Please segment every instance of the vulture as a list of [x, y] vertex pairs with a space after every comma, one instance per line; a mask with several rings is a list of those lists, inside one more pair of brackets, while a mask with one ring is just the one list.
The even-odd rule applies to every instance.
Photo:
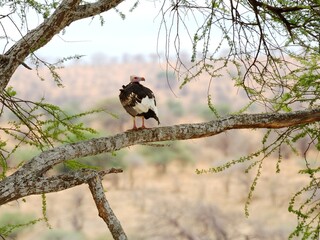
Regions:
[[132, 130], [137, 130], [136, 121], [136, 116], [141, 117], [142, 119], [142, 129], [146, 128], [144, 123], [144, 119], [154, 118], [160, 125], [159, 117], [158, 119], [158, 113], [156, 105], [156, 100], [153, 92], [148, 88], [139, 83], [141, 81], [145, 81], [145, 77], [130, 76], [130, 82], [127, 86], [123, 85], [119, 96], [120, 101], [125, 110], [133, 117], [133, 126]]

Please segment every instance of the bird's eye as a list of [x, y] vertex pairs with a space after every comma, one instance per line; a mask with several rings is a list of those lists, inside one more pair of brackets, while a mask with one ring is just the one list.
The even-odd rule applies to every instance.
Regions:
[[134, 79], [138, 79], [138, 77], [134, 77]]

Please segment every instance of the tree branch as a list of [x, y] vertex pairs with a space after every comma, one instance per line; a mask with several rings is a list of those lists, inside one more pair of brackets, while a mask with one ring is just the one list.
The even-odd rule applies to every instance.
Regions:
[[108, 202], [105, 196], [101, 180], [105, 174], [118, 173], [123, 172], [122, 169], [111, 168], [111, 169], [100, 171], [89, 169], [84, 169], [77, 171], [72, 172], [65, 174], [61, 174], [51, 177], [45, 177], [39, 178], [34, 182], [32, 187], [29, 183], [24, 189], [29, 188], [28, 195], [35, 194], [40, 194], [60, 191], [71, 188], [84, 183], [88, 184], [99, 213], [99, 215], [106, 223], [112, 235], [115, 240], [123, 240], [128, 239], [122, 227], [120, 222], [115, 215]]
[[128, 239], [119, 221], [115, 215], [108, 202], [105, 196], [105, 195], [99, 174], [92, 178], [88, 181], [89, 188], [91, 192], [99, 213], [99, 215], [106, 223], [112, 235], [115, 240], [124, 240]]
[[9, 58], [14, 58], [12, 59], [18, 62], [26, 68], [30, 70], [32, 70], [32, 68], [30, 67], [25, 63], [16, 57], [15, 56], [13, 57], [8, 57], [10, 56], [0, 54], [0, 59], [9, 60], [11, 59]]
[[112, 168], [107, 170], [98, 171], [90, 169], [82, 169], [77, 171], [73, 171], [69, 173], [61, 174], [49, 177], [41, 177], [30, 179], [27, 181], [22, 181], [19, 186], [16, 190], [15, 194], [14, 199], [10, 198], [6, 201], [1, 202], [0, 205], [4, 204], [10, 201], [19, 199], [20, 198], [31, 195], [36, 195], [45, 193], [56, 192], [68, 189], [86, 183], [91, 179], [99, 175], [101, 178], [107, 174], [116, 173], [120, 173], [124, 171], [121, 169]]
[[101, 0], [94, 3], [86, 4], [78, 6], [76, 10], [74, 11], [73, 15], [73, 19], [74, 21], [89, 17], [91, 17], [97, 15], [101, 13], [109, 10], [115, 7], [125, 0]]
[[309, 5], [311, 4], [304, 5], [300, 5], [284, 7], [279, 7], [273, 6], [264, 2], [259, 1], [255, 0], [254, 1], [250, 1], [251, 4], [254, 3], [254, 5], [265, 8], [276, 14], [279, 13], [294, 12], [303, 10], [312, 8], [316, 8], [320, 6], [319, 4], [315, 4]]
[[91, 4], [80, 5], [81, 0], [63, 0], [59, 6], [51, 16], [43, 21], [44, 22], [34, 29], [30, 31], [11, 47], [0, 59], [0, 93], [6, 87], [11, 77], [19, 65], [23, 63], [24, 59], [30, 54], [44, 46], [58, 33], [73, 22], [88, 17], [90, 17], [109, 10], [113, 8], [124, 0], [101, 0]]
[[280, 21], [284, 24], [288, 31], [291, 37], [292, 38], [293, 38], [292, 33], [292, 29], [296, 27], [297, 27], [297, 25], [293, 23], [289, 22], [283, 14], [284, 13], [294, 12], [303, 10], [307, 10], [311, 8], [317, 8], [320, 6], [319, 4], [307, 5], [302, 5], [283, 7], [279, 7], [273, 6], [263, 2], [255, 0], [249, 0], [254, 9], [254, 12], [256, 12], [256, 8], [259, 7], [263, 8], [269, 11], [277, 17], [278, 17]]
[[1, 59], [0, 64], [0, 93], [5, 88], [9, 81], [12, 75], [20, 64], [20, 62], [14, 59], [19, 59], [22, 61], [31, 53], [42, 47], [50, 41], [54, 35], [58, 33], [72, 22], [70, 17], [71, 11], [77, 5], [82, 1], [80, 0], [63, 0], [62, 2], [52, 15], [41, 24], [37, 27], [29, 32], [24, 36], [9, 49], [5, 54], [9, 60]]
[[30, 186], [30, 193], [33, 195], [60, 191], [64, 190], [86, 183], [91, 179], [97, 176], [102, 177], [108, 174], [120, 173], [124, 171], [121, 169], [112, 168], [107, 170], [98, 171], [90, 169], [82, 169], [77, 171], [73, 171], [69, 173], [56, 175], [51, 177], [43, 177], [39, 178], [35, 181], [33, 186]]
[[315, 109], [286, 113], [247, 114], [230, 116], [216, 120], [202, 123], [190, 124], [185, 124], [134, 131], [129, 131], [112, 136], [99, 138], [95, 138], [90, 140], [60, 146], [44, 152], [33, 158], [13, 174], [0, 182], [0, 205], [19, 198], [22, 195], [31, 195], [27, 192], [21, 193], [26, 185], [33, 183], [51, 168], [56, 165], [66, 160], [88, 156], [95, 155], [102, 153], [115, 151], [130, 146], [143, 143], [164, 141], [173, 140], [182, 140], [209, 137], [233, 129], [271, 128], [283, 128], [320, 121], [320, 108]]

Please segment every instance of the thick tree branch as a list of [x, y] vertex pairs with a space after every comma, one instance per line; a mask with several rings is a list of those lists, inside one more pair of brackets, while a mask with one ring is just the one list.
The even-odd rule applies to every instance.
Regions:
[[[7, 198], [9, 201], [16, 200], [23, 197], [31, 195], [37, 195], [45, 193], [56, 192], [72, 188], [79, 185], [86, 183], [91, 179], [99, 175], [101, 178], [107, 174], [116, 173], [120, 173], [124, 171], [121, 169], [112, 168], [107, 170], [98, 171], [90, 169], [84, 169], [76, 171], [73, 171], [69, 173], [60, 174], [53, 176], [49, 177], [45, 177], [45, 176], [29, 179], [26, 181], [22, 181], [19, 185], [19, 187], [15, 190], [14, 199]], [[5, 205], [6, 201], [0, 203]], [[13, 185], [15, 187], [17, 186]]]
[[85, 18], [94, 16], [106, 11], [107, 11], [115, 7], [125, 0], [101, 0], [94, 3], [81, 5], [77, 7], [77, 8], [73, 14], [73, 21]]
[[25, 63], [16, 57], [10, 57], [6, 55], [2, 55], [1, 53], [0, 57], [0, 61], [2, 59], [6, 60], [10, 60], [10, 58], [14, 58], [12, 59], [18, 62], [26, 68], [30, 70], [32, 70], [32, 68], [30, 67]]
[[34, 180], [30, 185], [30, 181], [26, 186], [20, 186], [24, 189], [30, 190], [24, 192], [28, 195], [35, 194], [40, 194], [60, 191], [71, 188], [84, 183], [88, 184], [99, 213], [99, 215], [106, 223], [112, 235], [115, 240], [123, 240], [128, 239], [122, 227], [120, 222], [115, 215], [108, 202], [105, 196], [102, 183], [102, 179], [104, 175], [114, 173], [119, 173], [123, 171], [120, 169], [111, 168], [111, 169], [100, 171], [89, 169], [84, 169], [72, 172], [65, 174], [60, 174], [55, 176], [49, 177], [42, 177]]
[[115, 215], [108, 202], [105, 196], [105, 195], [102, 183], [99, 175], [94, 176], [96, 177], [91, 178], [88, 182], [89, 188], [91, 192], [99, 213], [99, 215], [106, 223], [112, 235], [115, 240], [124, 240], [128, 239], [119, 221]]
[[[28, 195], [34, 195], [53, 192], [56, 192], [68, 189], [86, 183], [91, 179], [97, 176], [101, 177], [101, 178], [107, 174], [118, 173], [124, 172], [122, 169], [111, 168], [107, 170], [98, 171], [90, 169], [84, 169], [76, 171], [73, 171], [69, 173], [61, 174], [50, 177], [42, 177], [35, 179], [37, 180], [32, 183], [32, 187], [29, 183], [25, 188], [29, 187]], [[20, 196], [23, 197], [25, 196]]]
[[300, 5], [292, 6], [284, 7], [286, 6], [280, 7], [273, 6], [264, 2], [259, 1], [255, 0], [251, 0], [250, 2], [251, 4], [256, 6], [265, 8], [277, 14], [278, 13], [293, 12], [300, 11], [305, 9], [316, 8], [320, 6], [319, 4], [309, 5], [311, 4], [305, 5]]
[[0, 182], [0, 205], [19, 198], [22, 196], [30, 195], [29, 192], [23, 192], [26, 186], [31, 185], [40, 178], [52, 167], [66, 160], [115, 151], [130, 146], [143, 143], [173, 140], [182, 140], [200, 138], [216, 135], [225, 131], [233, 129], [271, 128], [282, 128], [317, 122], [320, 121], [320, 108], [312, 110], [297, 111], [290, 113], [245, 114], [231, 116], [209, 122], [193, 124], [186, 124], [134, 131], [130, 131], [117, 134], [113, 136], [98, 138], [71, 144], [60, 146], [44, 152], [35, 157], [25, 164], [17, 171]]
[[31, 53], [35, 51], [43, 46], [49, 42], [52, 38], [55, 35], [71, 23], [71, 17], [70, 19], [71, 10], [75, 8], [82, 0], [63, 0], [60, 5], [52, 15], [41, 24], [37, 27], [29, 32], [24, 36], [9, 49], [5, 54], [9, 60], [1, 59], [0, 64], [0, 93], [5, 88], [9, 81], [12, 75], [20, 64], [20, 62], [14, 59], [19, 59], [22, 61]]
[[0, 93], [6, 87], [11, 77], [17, 68], [24, 60], [27, 56], [45, 45], [57, 34], [73, 22], [84, 18], [93, 16], [109, 10], [113, 8], [124, 0], [101, 0], [91, 4], [80, 5], [82, 1], [80, 0], [63, 0], [53, 14], [37, 27], [30, 31], [11, 47], [0, 59]]

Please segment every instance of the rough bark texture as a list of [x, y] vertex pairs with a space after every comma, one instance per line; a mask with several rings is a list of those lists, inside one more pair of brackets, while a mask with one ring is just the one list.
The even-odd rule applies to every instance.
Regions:
[[26, 189], [29, 195], [44, 194], [42, 193], [56, 192], [71, 188], [82, 184], [87, 183], [93, 178], [97, 176], [102, 177], [107, 174], [116, 173], [120, 173], [124, 170], [120, 169], [111, 168], [111, 169], [100, 171], [89, 169], [83, 169], [64, 174], [59, 174], [55, 176], [47, 177], [41, 177], [32, 179], [28, 182], [25, 182], [26, 185], [21, 187]]
[[72, 22], [99, 14], [109, 10], [120, 4], [124, 0], [101, 0], [94, 3], [86, 4], [81, 5], [82, 0], [63, 0], [53, 14], [37, 27], [30, 31], [11, 47], [5, 54], [0, 57], [0, 93], [4, 90], [13, 74], [24, 59], [32, 53], [47, 44], [53, 37], [72, 23]]
[[200, 138], [212, 136], [231, 129], [274, 128], [282, 128], [320, 121], [320, 109], [315, 109], [288, 113], [238, 115], [226, 117], [221, 119], [203, 123], [191, 124], [185, 124], [126, 132], [107, 137], [97, 138], [89, 140], [57, 147], [41, 153], [33, 158], [14, 173], [0, 182], [0, 205], [33, 194], [45, 193], [64, 189], [59, 182], [52, 181], [51, 184], [35, 184], [40, 181], [45, 182], [44, 174], [54, 166], [66, 160], [115, 151], [130, 146], [138, 144], [171, 140], [182, 140]]
[[97, 173], [96, 176], [92, 178], [88, 181], [89, 188], [91, 192], [99, 213], [99, 215], [106, 223], [111, 232], [114, 239], [120, 240], [124, 240], [128, 239], [119, 221], [116, 217], [107, 200], [103, 189], [103, 185], [102, 185], [100, 176]]
[[[66, 160], [115, 151], [132, 145], [169, 140], [180, 140], [209, 137], [231, 129], [260, 128], [283, 128], [316, 122], [320, 120], [320, 109], [315, 109], [283, 114], [259, 114], [230, 116], [225, 118], [208, 122], [195, 124], [186, 124], [121, 133], [111, 136], [60, 146], [41, 153], [30, 160], [11, 175], [0, 182], [0, 205], [16, 200], [29, 195], [61, 191], [84, 183], [88, 184], [100, 216], [106, 223], [115, 239], [127, 239], [119, 221], [114, 214], [104, 194], [101, 178], [106, 174], [122, 172], [118, 169], [112, 169], [103, 171], [83, 170], [49, 177], [45, 176], [46, 172], [54, 166]], [[18, 41], [6, 52], [0, 56], [0, 93], [4, 90], [19, 64], [29, 68], [24, 62], [25, 58], [48, 43], [55, 35], [75, 21], [100, 14], [113, 8], [124, 0], [98, 0], [93, 3], [85, 3], [81, 0], [62, 0], [60, 5], [51, 16], [46, 19], [37, 27], [29, 32]], [[269, 8], [271, 7], [256, 1], [250, 0], [252, 5]], [[282, 18], [277, 8], [269, 9]]]
[[[71, 173], [58, 175], [51, 177], [46, 177], [44, 173], [59, 162], [62, 162], [58, 159], [64, 160], [74, 158], [70, 156], [81, 156], [84, 152], [77, 152], [79, 149], [70, 145], [61, 148], [57, 152], [53, 149], [34, 158], [29, 163], [33, 162], [31, 165], [27, 164], [16, 172], [11, 176], [1, 181], [1, 186], [5, 186], [6, 189], [2, 189], [0, 196], [1, 200], [0, 205], [4, 204], [15, 199], [34, 194], [39, 194], [59, 191], [73, 187], [77, 185], [90, 182], [90, 187], [93, 182], [91, 179], [110, 173], [117, 173], [121, 170], [113, 169], [98, 172], [91, 170], [78, 171]], [[100, 14], [113, 8], [124, 0], [100, 0], [93, 3], [82, 4], [83, 0], [63, 0], [51, 16], [46, 19], [37, 27], [29, 32], [18, 41], [6, 52], [0, 55], [0, 93], [3, 92], [17, 68], [20, 64], [29, 69], [32, 69], [24, 63], [25, 58], [48, 43], [53, 37], [68, 26], [73, 22], [78, 20]], [[117, 218], [108, 211], [108, 206], [105, 204], [101, 207], [110, 214], [104, 219], [113, 218], [120, 225], [116, 228], [109, 228], [115, 239], [126, 239], [125, 235]], [[92, 194], [102, 194], [97, 187], [97, 193]]]
[[121, 171], [114, 168], [106, 171], [97, 172], [93, 170], [86, 170], [49, 177], [45, 177], [45, 173], [54, 166], [66, 160], [115, 151], [132, 145], [171, 140], [182, 140], [209, 137], [231, 129], [260, 128], [281, 128], [295, 126], [320, 121], [320, 109], [315, 109], [288, 113], [238, 115], [226, 117], [221, 119], [203, 123], [191, 124], [186, 124], [134, 131], [129, 131], [112, 136], [93, 139], [76, 143], [60, 146], [41, 153], [33, 158], [14, 173], [0, 182], [0, 205], [10, 202], [29, 195], [61, 191], [84, 183], [88, 184], [98, 209], [99, 215], [107, 224], [111, 233], [115, 239], [127, 239], [119, 221], [114, 214], [108, 203], [104, 193], [100, 177], [108, 173], [116, 173]]

